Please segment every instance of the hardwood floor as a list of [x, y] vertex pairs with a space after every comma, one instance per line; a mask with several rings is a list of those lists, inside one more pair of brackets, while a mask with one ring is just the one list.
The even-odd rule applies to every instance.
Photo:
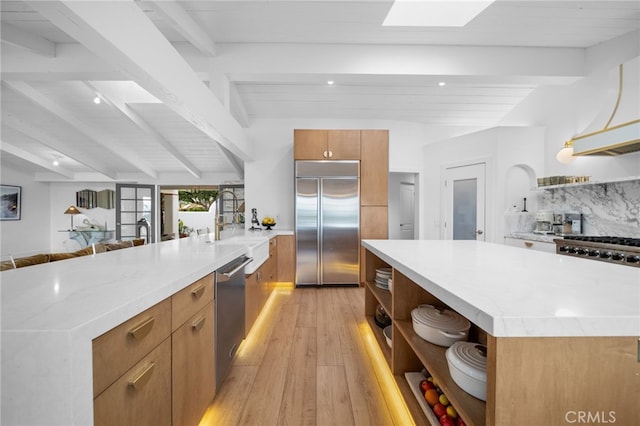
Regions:
[[364, 316], [364, 288], [276, 288], [249, 335], [240, 347], [232, 368], [202, 420], [199, 426], [230, 425], [408, 425], [413, 423], [400, 397], [389, 370]]

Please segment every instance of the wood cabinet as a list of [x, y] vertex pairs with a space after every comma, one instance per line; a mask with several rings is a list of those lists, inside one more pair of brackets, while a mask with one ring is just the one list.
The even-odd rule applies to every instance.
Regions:
[[171, 338], [166, 338], [163, 342], [140, 360], [112, 384], [103, 392], [94, 399], [94, 426], [130, 425], [132, 426], [143, 425], [171, 426]]
[[99, 425], [177, 425], [184, 426], [197, 425], [215, 395], [214, 297], [213, 274], [209, 274], [175, 294], [93, 340], [94, 424]]
[[[487, 345], [487, 401], [482, 401], [463, 391], [451, 378], [445, 354], [446, 348], [434, 345], [420, 338], [413, 330], [411, 311], [417, 306], [424, 303], [450, 308], [438, 298], [395, 269], [393, 271], [393, 293], [374, 286], [376, 268], [391, 266], [368, 250], [364, 253], [367, 258], [365, 277], [365, 315], [389, 365], [403, 397], [417, 425], [429, 425], [428, 421], [409, 387], [403, 373], [427, 369], [467, 425], [514, 425], [531, 426], [576, 423], [579, 416], [599, 416], [597, 423], [636, 424], [638, 419], [637, 401], [640, 391], [636, 378], [640, 371], [637, 361], [637, 337], [493, 337], [472, 323], [468, 340]], [[392, 316], [392, 347], [388, 348], [381, 330], [373, 320], [378, 303]], [[595, 391], [585, 390], [586, 382], [598, 384]]]
[[156, 347], [163, 341], [171, 335], [171, 299], [166, 299], [123, 323], [93, 340], [92, 348], [93, 358], [93, 384], [94, 398], [100, 394]]
[[279, 235], [277, 238], [277, 282], [293, 282], [295, 278], [295, 235]]
[[[360, 239], [388, 239], [388, 206], [362, 206], [360, 210]], [[360, 272], [360, 282], [364, 283], [366, 279], [366, 271], [368, 267], [367, 262], [367, 256], [365, 256], [365, 250], [361, 245], [360, 250], [360, 261], [361, 265]]]
[[150, 308], [95, 339], [93, 345], [94, 425], [131, 425], [148, 424], [171, 425], [171, 303], [168, 299]]
[[196, 426], [199, 422], [215, 395], [215, 379], [214, 304], [212, 300], [204, 307], [198, 311], [172, 334], [172, 413], [173, 425]]
[[172, 377], [172, 413], [173, 425], [196, 426], [209, 405], [215, 396], [215, 380], [214, 303], [214, 274], [209, 274], [172, 296], [172, 363], [171, 367]]
[[[388, 239], [388, 189], [389, 167], [389, 130], [301, 130], [295, 129], [294, 134], [294, 160], [350, 159], [360, 161], [360, 239]], [[366, 259], [361, 248], [360, 255], [360, 284], [364, 284], [364, 272]], [[291, 282], [295, 280], [295, 268], [292, 270]], [[277, 279], [284, 281], [284, 276]], [[295, 265], [295, 257], [291, 265]], [[332, 156], [327, 155], [332, 152]]]
[[316, 130], [294, 129], [294, 160], [360, 160], [360, 130]]
[[361, 206], [388, 206], [388, 200], [389, 148], [389, 135], [387, 130], [361, 130], [360, 156], [361, 166], [360, 165]]
[[251, 274], [245, 276], [245, 335], [248, 335], [260, 311], [260, 286], [261, 270], [259, 268]]
[[251, 274], [245, 276], [245, 335], [249, 333], [252, 327], [270, 295], [277, 281], [278, 237], [274, 237], [269, 240], [269, 258], [255, 271]]

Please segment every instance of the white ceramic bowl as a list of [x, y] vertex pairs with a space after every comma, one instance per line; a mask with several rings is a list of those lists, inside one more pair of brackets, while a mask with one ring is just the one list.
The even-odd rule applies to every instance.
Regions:
[[386, 341], [389, 347], [393, 346], [392, 345], [392, 341], [391, 337], [392, 331], [392, 325], [388, 326], [383, 329], [383, 333], [386, 339]]
[[468, 337], [468, 331], [470, 327], [469, 321], [457, 313], [450, 310], [437, 308], [431, 305], [421, 305], [411, 311], [414, 332], [423, 339], [431, 343], [441, 346], [448, 347], [459, 341], [466, 341]]
[[445, 353], [451, 377], [456, 384], [466, 392], [479, 399], [486, 401], [486, 346], [470, 342], [457, 342], [447, 349]]

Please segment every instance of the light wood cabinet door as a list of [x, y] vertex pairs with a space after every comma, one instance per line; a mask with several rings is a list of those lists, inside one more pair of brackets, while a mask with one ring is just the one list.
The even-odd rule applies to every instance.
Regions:
[[[361, 220], [360, 226], [361, 240], [368, 239], [388, 239], [388, 206], [362, 206], [360, 210]], [[364, 283], [365, 279], [365, 275], [367, 268], [367, 258], [365, 255], [366, 250], [361, 245], [360, 252], [360, 282]]]
[[270, 269], [269, 274], [269, 283], [267, 299], [274, 287], [278, 280], [278, 241], [277, 237], [275, 237], [270, 239], [269, 256]]
[[361, 155], [360, 136], [360, 130], [316, 130], [294, 129], [294, 160], [359, 160]]
[[294, 160], [322, 160], [327, 159], [326, 157], [328, 134], [328, 130], [316, 130], [294, 129]]
[[199, 310], [212, 301], [214, 297], [214, 289], [213, 284], [214, 278], [214, 274], [208, 274], [172, 296], [172, 332], [181, 326], [192, 316]]
[[277, 258], [277, 282], [293, 282], [295, 273], [295, 235], [281, 235], [277, 237], [278, 241]]
[[361, 190], [360, 196], [362, 206], [388, 206], [388, 200], [389, 148], [389, 137], [388, 130], [361, 130], [361, 151], [360, 155], [361, 163], [361, 176], [360, 180]]
[[93, 356], [93, 382], [94, 398], [102, 392], [126, 371], [165, 339], [169, 337], [171, 332], [171, 302], [168, 298], [93, 340], [92, 346]]
[[361, 157], [361, 134], [360, 130], [328, 130], [327, 144], [328, 158], [330, 160], [359, 160]]
[[248, 335], [259, 313], [259, 308], [260, 292], [258, 278], [261, 272], [260, 268], [250, 275], [245, 275], [245, 335]]
[[94, 426], [129, 426], [149, 425], [168, 426], [172, 425], [171, 390], [171, 339], [167, 337], [164, 341], [123, 375], [94, 400]]
[[173, 426], [196, 426], [209, 405], [215, 396], [215, 379], [214, 306], [212, 301], [190, 318], [172, 334], [172, 391], [173, 395], [172, 404]]

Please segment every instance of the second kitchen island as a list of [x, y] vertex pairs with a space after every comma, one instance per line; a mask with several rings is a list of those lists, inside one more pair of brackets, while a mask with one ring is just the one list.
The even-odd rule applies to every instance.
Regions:
[[[378, 329], [372, 319], [379, 303], [389, 312], [393, 321], [391, 350], [387, 350], [382, 333], [375, 333], [417, 424], [429, 424], [403, 377], [405, 372], [420, 371], [424, 366], [433, 376], [468, 425], [559, 425], [590, 421], [591, 424], [640, 424], [640, 367], [638, 350], [640, 331], [640, 269], [519, 249], [502, 245], [470, 241], [414, 241], [364, 240], [363, 245], [366, 251], [365, 312], [374, 330]], [[487, 402], [476, 399], [459, 388], [449, 374], [444, 348], [426, 342], [414, 334], [410, 310], [424, 303], [448, 307], [471, 321], [470, 340], [487, 344]], [[393, 293], [374, 286], [376, 268], [393, 267]]]

